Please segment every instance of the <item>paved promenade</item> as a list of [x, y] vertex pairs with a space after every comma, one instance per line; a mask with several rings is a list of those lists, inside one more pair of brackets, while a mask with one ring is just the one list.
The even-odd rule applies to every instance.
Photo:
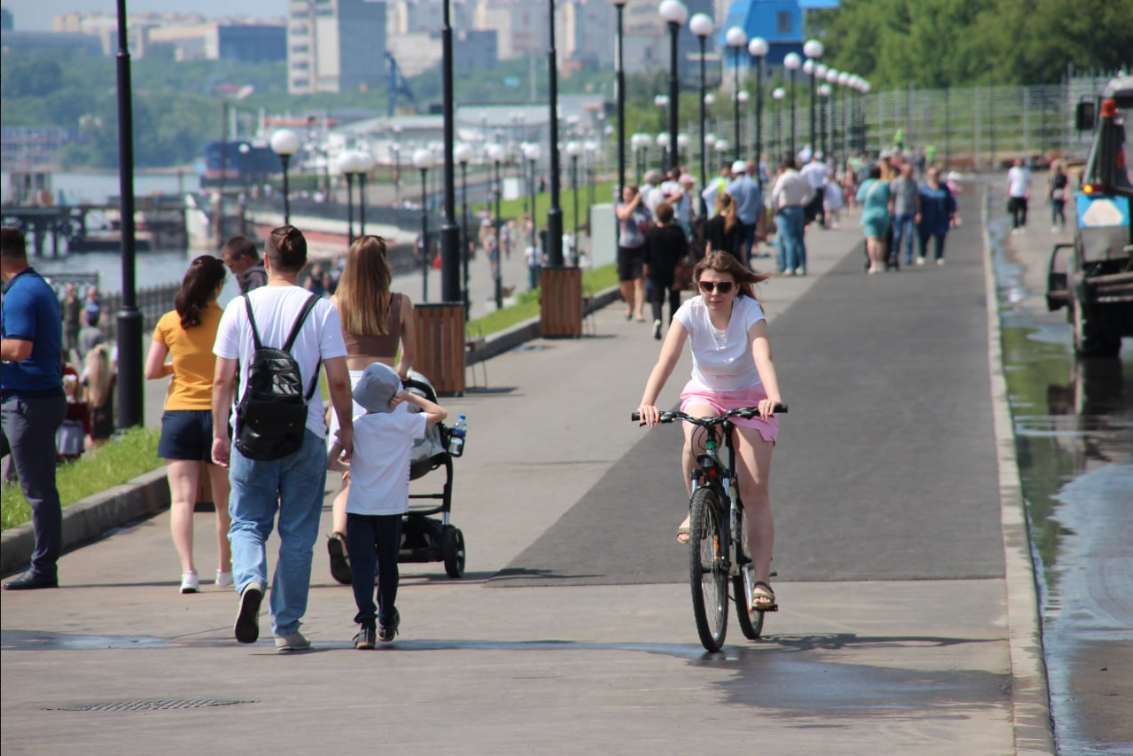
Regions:
[[[538, 341], [487, 363], [492, 391], [445, 401], [450, 412], [469, 416], [468, 453], [456, 463], [453, 522], [464, 530], [468, 550], [466, 579], [450, 581], [439, 564], [403, 565], [399, 639], [371, 653], [352, 650], [353, 597], [330, 578], [323, 542], [317, 545], [305, 629], [316, 649], [291, 656], [276, 656], [270, 637], [249, 648], [232, 641], [235, 594], [206, 585], [198, 596], [178, 596], [178, 567], [163, 514], [63, 557], [60, 590], [2, 596], [2, 748], [12, 753], [315, 752], [374, 750], [395, 753], [685, 754], [727, 749], [784, 754], [1001, 754], [1043, 749], [1041, 739], [1017, 749], [1012, 692], [1029, 683], [1014, 676], [988, 356], [983, 239], [974, 202], [965, 227], [950, 237], [949, 264], [866, 277], [855, 220], [845, 230], [810, 233], [809, 278], [772, 280], [763, 286], [778, 373], [792, 412], [784, 417], [771, 486], [777, 521], [778, 613], [769, 616], [762, 641], [746, 642], [732, 619], [724, 654], [706, 654], [697, 641], [688, 594], [685, 550], [673, 537], [685, 506], [678, 464], [680, 430], [670, 425], [647, 432], [628, 421], [659, 348], [646, 325], [625, 321], [617, 304], [595, 314], [597, 336], [571, 341]], [[215, 556], [209, 513], [197, 515], [197, 557], [204, 575]], [[102, 711], [101, 704], [159, 701], [225, 704], [140, 711]], [[685, 357], [662, 398], [674, 404], [689, 366]], [[414, 484], [418, 490], [440, 488], [436, 473]]]

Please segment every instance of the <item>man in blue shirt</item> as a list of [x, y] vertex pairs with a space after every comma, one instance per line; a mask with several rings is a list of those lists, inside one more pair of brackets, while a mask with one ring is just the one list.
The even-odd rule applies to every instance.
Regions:
[[0, 271], [4, 283], [3, 292], [0, 356], [4, 362], [0, 377], [0, 419], [2, 423], [4, 454], [12, 453], [23, 493], [31, 507], [36, 544], [30, 569], [17, 579], [2, 586], [8, 591], [58, 587], [57, 563], [62, 543], [62, 512], [55, 478], [56, 460], [55, 435], [65, 416], [66, 400], [62, 386], [62, 326], [60, 306], [54, 291], [27, 263], [25, 238], [18, 229], [5, 227], [0, 230]]
[[755, 239], [756, 227], [759, 216], [763, 211], [762, 193], [758, 183], [747, 174], [747, 164], [740, 159], [733, 163], [732, 170], [733, 178], [726, 188], [726, 192], [735, 200], [737, 217], [743, 228], [743, 265], [750, 267], [751, 254]]

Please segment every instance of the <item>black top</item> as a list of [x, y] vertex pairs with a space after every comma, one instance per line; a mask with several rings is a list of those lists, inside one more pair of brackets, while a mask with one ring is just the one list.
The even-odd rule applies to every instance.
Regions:
[[709, 250], [727, 252], [738, 258], [741, 254], [743, 226], [738, 219], [734, 222], [730, 233], [725, 232], [725, 217], [716, 214], [707, 224], [707, 238]]
[[655, 226], [646, 232], [645, 261], [649, 268], [649, 278], [653, 281], [667, 286], [672, 284], [676, 267], [680, 260], [688, 254], [688, 241], [684, 231], [680, 227], [671, 224], [664, 226]]

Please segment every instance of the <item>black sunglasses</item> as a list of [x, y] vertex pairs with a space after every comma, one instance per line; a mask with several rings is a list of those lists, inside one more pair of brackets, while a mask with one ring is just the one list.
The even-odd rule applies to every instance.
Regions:
[[698, 284], [700, 289], [707, 293], [711, 293], [715, 291], [721, 294], [727, 294], [732, 291], [734, 284], [735, 283], [726, 281], [722, 282], [699, 281]]

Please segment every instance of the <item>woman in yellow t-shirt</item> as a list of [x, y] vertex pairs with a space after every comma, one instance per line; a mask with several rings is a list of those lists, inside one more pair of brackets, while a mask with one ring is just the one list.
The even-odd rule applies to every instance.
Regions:
[[220, 558], [215, 581], [218, 586], [232, 586], [231, 551], [227, 535], [230, 523], [228, 510], [229, 486], [227, 471], [211, 463], [212, 427], [211, 403], [215, 361], [213, 346], [223, 310], [215, 302], [225, 282], [225, 267], [219, 259], [207, 254], [193, 259], [174, 300], [175, 310], [165, 313], [157, 323], [145, 368], [145, 378], [154, 380], [172, 376], [165, 402], [158, 453], [166, 461], [171, 497], [171, 534], [183, 568], [180, 593], [196, 593], [200, 585], [192, 555], [193, 519], [202, 463], [206, 463], [217, 516], [216, 526]]

